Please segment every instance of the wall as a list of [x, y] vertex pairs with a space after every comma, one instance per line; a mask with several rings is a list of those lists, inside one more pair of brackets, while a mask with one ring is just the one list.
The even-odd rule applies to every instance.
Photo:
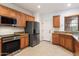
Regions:
[[13, 34], [15, 32], [23, 32], [25, 30], [22, 28], [17, 27], [5, 26], [0, 26], [0, 35]]
[[[41, 32], [42, 36], [41, 34], [41, 40], [45, 40], [50, 41], [52, 40], [52, 34], [51, 36], [52, 32], [57, 31], [64, 31], [64, 18], [65, 16], [76, 15], [77, 14], [78, 16], [79, 12], [79, 8], [73, 8], [75, 9], [71, 9], [57, 12], [53, 13], [45, 14], [46, 15], [41, 15], [42, 20], [41, 18], [40, 22], [41, 20]], [[52, 25], [53, 21], [53, 16], [55, 16], [56, 15], [60, 15], [60, 28], [53, 28], [53, 23]], [[49, 26], [48, 27], [48, 25], [49, 25]], [[48, 35], [47, 36], [47, 34], [48, 34]]]
[[39, 22], [40, 26], [40, 29], [39, 27], [40, 31], [40, 41], [41, 39], [41, 24], [40, 20], [41, 18], [39, 13], [38, 12], [33, 14], [35, 17], [35, 21]]

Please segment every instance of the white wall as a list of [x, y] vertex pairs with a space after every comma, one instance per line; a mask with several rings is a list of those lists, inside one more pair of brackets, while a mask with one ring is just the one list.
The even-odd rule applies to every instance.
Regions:
[[0, 26], [0, 35], [13, 34], [15, 32], [23, 32], [24, 30], [24, 28], [17, 27], [5, 26]]
[[[64, 31], [64, 17], [66, 16], [75, 15], [79, 15], [79, 8], [74, 8], [76, 9], [71, 9], [57, 12], [56, 13], [52, 13], [46, 14], [41, 16], [42, 19], [40, 20], [41, 22], [41, 40], [44, 40], [51, 41], [52, 37], [52, 35], [51, 37], [52, 32], [57, 31]], [[60, 28], [53, 28], [53, 23], [52, 25], [53, 21], [53, 16], [57, 16], [55, 15], [60, 15]], [[48, 27], [48, 25], [49, 25], [49, 26]], [[49, 34], [49, 32], [50, 32], [50, 33]], [[48, 34], [48, 35], [47, 36], [47, 34]]]
[[17, 6], [16, 4], [10, 3], [1, 3], [1, 5], [6, 6], [8, 7], [16, 10], [27, 14], [29, 15], [33, 15], [31, 11], [26, 10], [21, 7]]
[[[41, 25], [40, 18], [41, 20], [40, 15], [38, 12], [33, 14], [35, 17], [35, 21], [39, 22], [40, 26], [40, 33], [41, 31]], [[40, 41], [41, 39], [41, 32], [40, 34]]]

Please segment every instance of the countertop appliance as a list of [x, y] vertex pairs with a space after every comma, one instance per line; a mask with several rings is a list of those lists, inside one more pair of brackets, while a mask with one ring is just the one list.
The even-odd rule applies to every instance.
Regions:
[[2, 38], [2, 56], [5, 56], [11, 53], [20, 49], [20, 36], [13, 36], [9, 37], [6, 37]]
[[15, 25], [17, 22], [17, 20], [13, 18], [4, 16], [0, 16], [0, 25]]
[[31, 21], [26, 21], [25, 33], [28, 33], [29, 35], [29, 46], [33, 47], [34, 46], [38, 45], [40, 42], [40, 33], [39, 26], [39, 22]]

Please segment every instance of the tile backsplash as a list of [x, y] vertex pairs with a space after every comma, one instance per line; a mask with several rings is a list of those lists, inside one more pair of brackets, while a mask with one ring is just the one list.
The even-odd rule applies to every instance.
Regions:
[[23, 32], [24, 30], [24, 28], [17, 27], [5, 26], [0, 26], [0, 35], [13, 34], [15, 32]]

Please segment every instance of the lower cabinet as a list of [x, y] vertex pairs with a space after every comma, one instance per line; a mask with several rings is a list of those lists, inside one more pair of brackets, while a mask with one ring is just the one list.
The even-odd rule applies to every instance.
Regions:
[[0, 38], [0, 55], [1, 57], [2, 49], [2, 41], [1, 43], [2, 40]]
[[25, 36], [21, 36], [20, 43], [20, 48], [24, 48], [28, 46], [29, 41], [28, 40], [28, 35], [23, 35]]
[[53, 37], [52, 40], [53, 44], [57, 44], [73, 52], [74, 52], [74, 46], [73, 37], [71, 35], [61, 34], [53, 34], [52, 37]]
[[71, 36], [67, 36], [67, 35], [63, 38], [65, 38], [64, 44], [65, 46], [64, 47], [73, 52], [74, 52], [74, 46], [73, 37]]
[[52, 43], [55, 44], [59, 44], [59, 35], [57, 34], [52, 34]]
[[75, 41], [75, 56], [79, 56], [79, 42]]
[[64, 47], [65, 46], [64, 42], [65, 44], [65, 40], [64, 35], [60, 34], [59, 36], [60, 40], [59, 41], [59, 45], [63, 46]]

